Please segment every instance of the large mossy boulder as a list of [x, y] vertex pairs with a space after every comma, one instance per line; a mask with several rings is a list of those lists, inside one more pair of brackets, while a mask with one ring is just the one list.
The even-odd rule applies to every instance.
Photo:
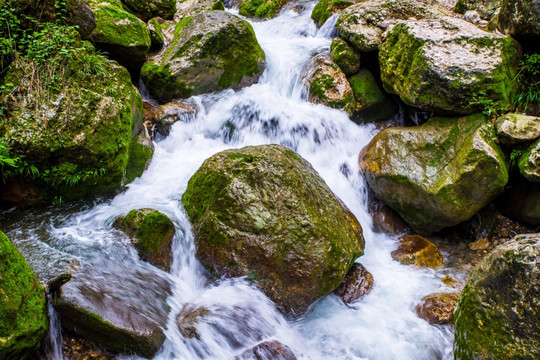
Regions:
[[358, 2], [357, 0], [320, 0], [315, 6], [312, 11], [311, 17], [319, 27], [323, 25], [333, 14], [338, 12]]
[[151, 45], [151, 40], [150, 33], [145, 22], [135, 16], [124, 9], [120, 0], [88, 0], [89, 5], [95, 15], [96, 23], [96, 27], [92, 32], [90, 37], [96, 47], [105, 52], [113, 59], [132, 71], [137, 71], [145, 61]]
[[160, 17], [164, 19], [169, 20], [173, 18], [176, 11], [176, 0], [121, 0], [124, 6], [124, 8], [134, 14], [142, 20], [147, 21], [154, 17]]
[[458, 13], [463, 14], [468, 11], [476, 11], [481, 18], [488, 21], [492, 18], [497, 14], [501, 4], [501, 0], [458, 0], [455, 4], [454, 11]]
[[62, 327], [86, 339], [116, 352], [135, 354], [148, 358], [153, 358], [165, 340], [164, 330], [167, 326], [168, 308], [167, 299], [170, 294], [171, 283], [168, 279], [144, 268], [119, 262], [113, 264], [103, 263], [83, 267], [73, 275], [70, 281], [63, 285], [53, 300], [53, 305], [60, 318]]
[[508, 113], [497, 118], [495, 124], [497, 132], [497, 138], [502, 144], [510, 146], [530, 143], [539, 138], [540, 138], [540, 117], [523, 115], [524, 114]]
[[502, 0], [498, 17], [497, 27], [504, 33], [514, 36], [532, 39], [533, 42], [538, 41], [538, 37], [540, 37], [540, 6], [536, 0]]
[[363, 52], [373, 51], [377, 50], [383, 40], [383, 35], [386, 29], [391, 25], [413, 18], [417, 20], [428, 18], [429, 19], [437, 18], [449, 13], [447, 10], [434, 0], [367, 0], [358, 3], [347, 8], [341, 13], [337, 21], [336, 25], [339, 35], [353, 45], [354, 47]]
[[338, 287], [358, 256], [362, 255], [364, 246], [361, 226], [354, 216], [330, 190], [310, 164], [294, 152], [281, 145], [264, 145], [228, 150], [217, 154], [206, 160], [190, 180], [182, 198], [184, 206], [193, 227], [199, 260], [214, 273], [232, 276], [247, 276], [255, 281], [265, 294], [276, 303], [279, 309], [291, 315], [301, 315], [307, 310], [311, 303]]
[[521, 175], [531, 182], [540, 183], [540, 139], [523, 152], [521, 156], [518, 161], [518, 165]]
[[360, 122], [375, 122], [388, 119], [397, 113], [398, 109], [397, 104], [384, 93], [379, 87], [374, 77], [368, 69], [363, 68], [356, 74], [348, 78], [349, 83], [352, 89], [356, 105], [353, 120]]
[[261, 18], [272, 18], [276, 16], [282, 8], [289, 0], [243, 0], [240, 5], [239, 10], [239, 14], [245, 16], [249, 16]]
[[492, 124], [480, 115], [458, 118], [433, 118], [423, 125], [418, 127], [388, 128], [377, 135], [362, 151], [359, 158], [360, 168], [369, 185], [376, 195], [399, 213], [404, 220], [418, 233], [427, 234], [458, 224], [470, 218], [502, 192], [508, 180], [508, 172], [504, 154], [494, 142], [495, 134]]
[[44, 291], [33, 272], [20, 252], [9, 240], [4, 233], [0, 231], [0, 359], [30, 359], [40, 347], [41, 341], [47, 331], [48, 325], [45, 296]]
[[485, 32], [466, 21], [449, 17], [436, 20], [410, 21], [398, 24], [388, 31], [386, 38], [380, 49], [379, 57], [383, 84], [386, 91], [399, 95], [406, 104], [428, 111], [443, 113], [469, 114], [482, 109], [482, 103], [488, 102], [503, 107], [511, 104], [518, 89], [517, 77], [517, 64], [520, 54], [520, 46], [514, 39], [497, 34]]
[[341, 70], [339, 66], [334, 63], [329, 55], [320, 55], [314, 58], [307, 71], [306, 79], [308, 90], [308, 100], [313, 103], [326, 105], [333, 108], [342, 109], [351, 116], [354, 112], [356, 103], [354, 98], [352, 89], [345, 75]]
[[[132, 85], [130, 75], [127, 70], [116, 63], [96, 54], [89, 43], [71, 53], [71, 57], [63, 69], [64, 74], [52, 83], [47, 90], [39, 95], [29, 75], [36, 70], [35, 63], [23, 58], [16, 67], [12, 65], [6, 75], [6, 82], [13, 83], [12, 109], [8, 114], [8, 121], [0, 123], [0, 133], [12, 154], [24, 160], [25, 166], [32, 170], [33, 176], [31, 180], [41, 195], [47, 197], [63, 196], [69, 199], [111, 191], [121, 186], [130, 158], [132, 139], [140, 131], [142, 124], [142, 99], [136, 88]], [[22, 172], [19, 177], [28, 175]]]
[[540, 359], [540, 322], [538, 318], [540, 311], [540, 234], [519, 235], [510, 241], [497, 247], [474, 268], [460, 296], [454, 316], [455, 341], [454, 356], [459, 359]]
[[131, 211], [126, 215], [115, 219], [113, 226], [118, 229], [126, 233], [132, 240], [136, 249], [143, 260], [147, 261], [165, 271], [169, 271], [172, 261], [172, 242], [175, 232], [175, 228], [173, 222], [165, 215], [154, 209], [145, 208]]
[[257, 41], [254, 31], [248, 22], [226, 12], [217, 10], [204, 12], [184, 19], [176, 25], [174, 40], [162, 56], [145, 64], [142, 69], [141, 76], [149, 91], [162, 102], [167, 102], [174, 98], [190, 96], [229, 88], [238, 89], [253, 84], [259, 78], [266, 66], [264, 53]]

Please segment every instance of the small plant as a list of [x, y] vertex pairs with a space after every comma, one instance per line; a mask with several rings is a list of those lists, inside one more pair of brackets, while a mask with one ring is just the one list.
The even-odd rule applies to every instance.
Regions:
[[521, 85], [521, 91], [516, 97], [514, 103], [516, 109], [526, 113], [532, 106], [534, 111], [540, 111], [539, 107], [540, 105], [540, 54], [525, 54], [519, 63], [520, 69], [517, 79]]
[[471, 108], [476, 108], [480, 110], [482, 114], [492, 119], [497, 117], [509, 111], [509, 106], [501, 104], [503, 103], [493, 101], [492, 99], [487, 98], [484, 96], [479, 96], [477, 97], [473, 97], [468, 106]]

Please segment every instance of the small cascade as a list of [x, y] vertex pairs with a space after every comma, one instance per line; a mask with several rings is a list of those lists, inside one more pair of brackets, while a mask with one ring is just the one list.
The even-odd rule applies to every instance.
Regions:
[[49, 321], [49, 329], [44, 340], [43, 348], [45, 352], [45, 356], [42, 356], [41, 360], [64, 360], [62, 348], [63, 342], [61, 326], [59, 318], [52, 305], [52, 298], [49, 293], [47, 296], [47, 306]]

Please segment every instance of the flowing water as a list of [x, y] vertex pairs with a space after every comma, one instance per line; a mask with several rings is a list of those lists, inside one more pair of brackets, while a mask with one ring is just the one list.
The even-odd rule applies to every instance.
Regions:
[[[149, 169], [122, 193], [111, 199], [101, 199], [92, 204], [76, 204], [69, 207], [52, 207], [47, 211], [31, 214], [13, 211], [3, 226], [43, 280], [50, 278], [61, 269], [81, 263], [106, 264], [114, 273], [130, 268], [142, 268], [170, 278], [174, 285], [168, 301], [170, 310], [165, 343], [154, 359], [231, 359], [262, 341], [275, 339], [290, 347], [299, 359], [416, 359], [450, 359], [453, 339], [451, 327], [430, 325], [415, 315], [414, 308], [422, 296], [444, 289], [441, 271], [415, 269], [401, 265], [391, 259], [390, 253], [396, 246], [396, 238], [373, 232], [371, 218], [367, 210], [366, 186], [359, 172], [357, 160], [360, 151], [377, 131], [373, 125], [360, 126], [350, 121], [346, 113], [306, 102], [306, 90], [301, 77], [302, 70], [314, 54], [328, 51], [334, 31], [335, 16], [318, 30], [310, 18], [313, 3], [304, 3], [272, 20], [252, 23], [258, 39], [266, 54], [267, 68], [258, 83], [238, 92], [230, 91], [191, 98], [199, 110], [197, 115], [174, 124], [170, 136], [155, 143], [155, 153]], [[287, 320], [275, 308], [273, 303], [244, 279], [225, 279], [210, 284], [202, 267], [196, 259], [192, 232], [180, 200], [189, 179], [207, 157], [225, 149], [279, 142], [296, 151], [313, 165], [329, 186], [354, 213], [362, 225], [366, 242], [365, 255], [358, 259], [374, 276], [374, 286], [370, 294], [349, 306], [344, 305], [335, 295], [330, 294], [317, 302], [310, 313], [297, 320]], [[174, 241], [174, 259], [170, 276], [141, 262], [126, 237], [111, 229], [113, 220], [133, 209], [144, 207], [158, 209], [172, 219], [177, 229]], [[177, 315], [186, 304], [207, 307], [211, 312], [198, 326], [199, 338], [187, 339], [180, 334], [175, 321]], [[61, 359], [60, 354], [50, 355], [50, 359]]]

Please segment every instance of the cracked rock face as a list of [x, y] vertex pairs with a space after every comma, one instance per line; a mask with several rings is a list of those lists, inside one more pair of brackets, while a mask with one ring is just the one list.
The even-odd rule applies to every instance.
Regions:
[[388, 92], [396, 94], [407, 104], [427, 111], [446, 113], [468, 114], [480, 110], [480, 105], [470, 104], [473, 99], [490, 100], [503, 106], [511, 103], [517, 89], [515, 78], [517, 71], [517, 63], [520, 53], [519, 44], [512, 38], [482, 31], [475, 26], [463, 20], [446, 17], [436, 20], [407, 21], [394, 26], [387, 32], [386, 39], [380, 48], [379, 56], [383, 85]]
[[368, 183], [378, 197], [399, 213], [404, 220], [418, 233], [428, 234], [467, 220], [501, 193], [508, 179], [507, 167], [504, 154], [495, 143], [493, 126], [480, 115], [458, 118], [433, 118], [422, 126], [407, 128], [388, 128], [377, 135], [362, 151], [359, 158], [360, 168]]

